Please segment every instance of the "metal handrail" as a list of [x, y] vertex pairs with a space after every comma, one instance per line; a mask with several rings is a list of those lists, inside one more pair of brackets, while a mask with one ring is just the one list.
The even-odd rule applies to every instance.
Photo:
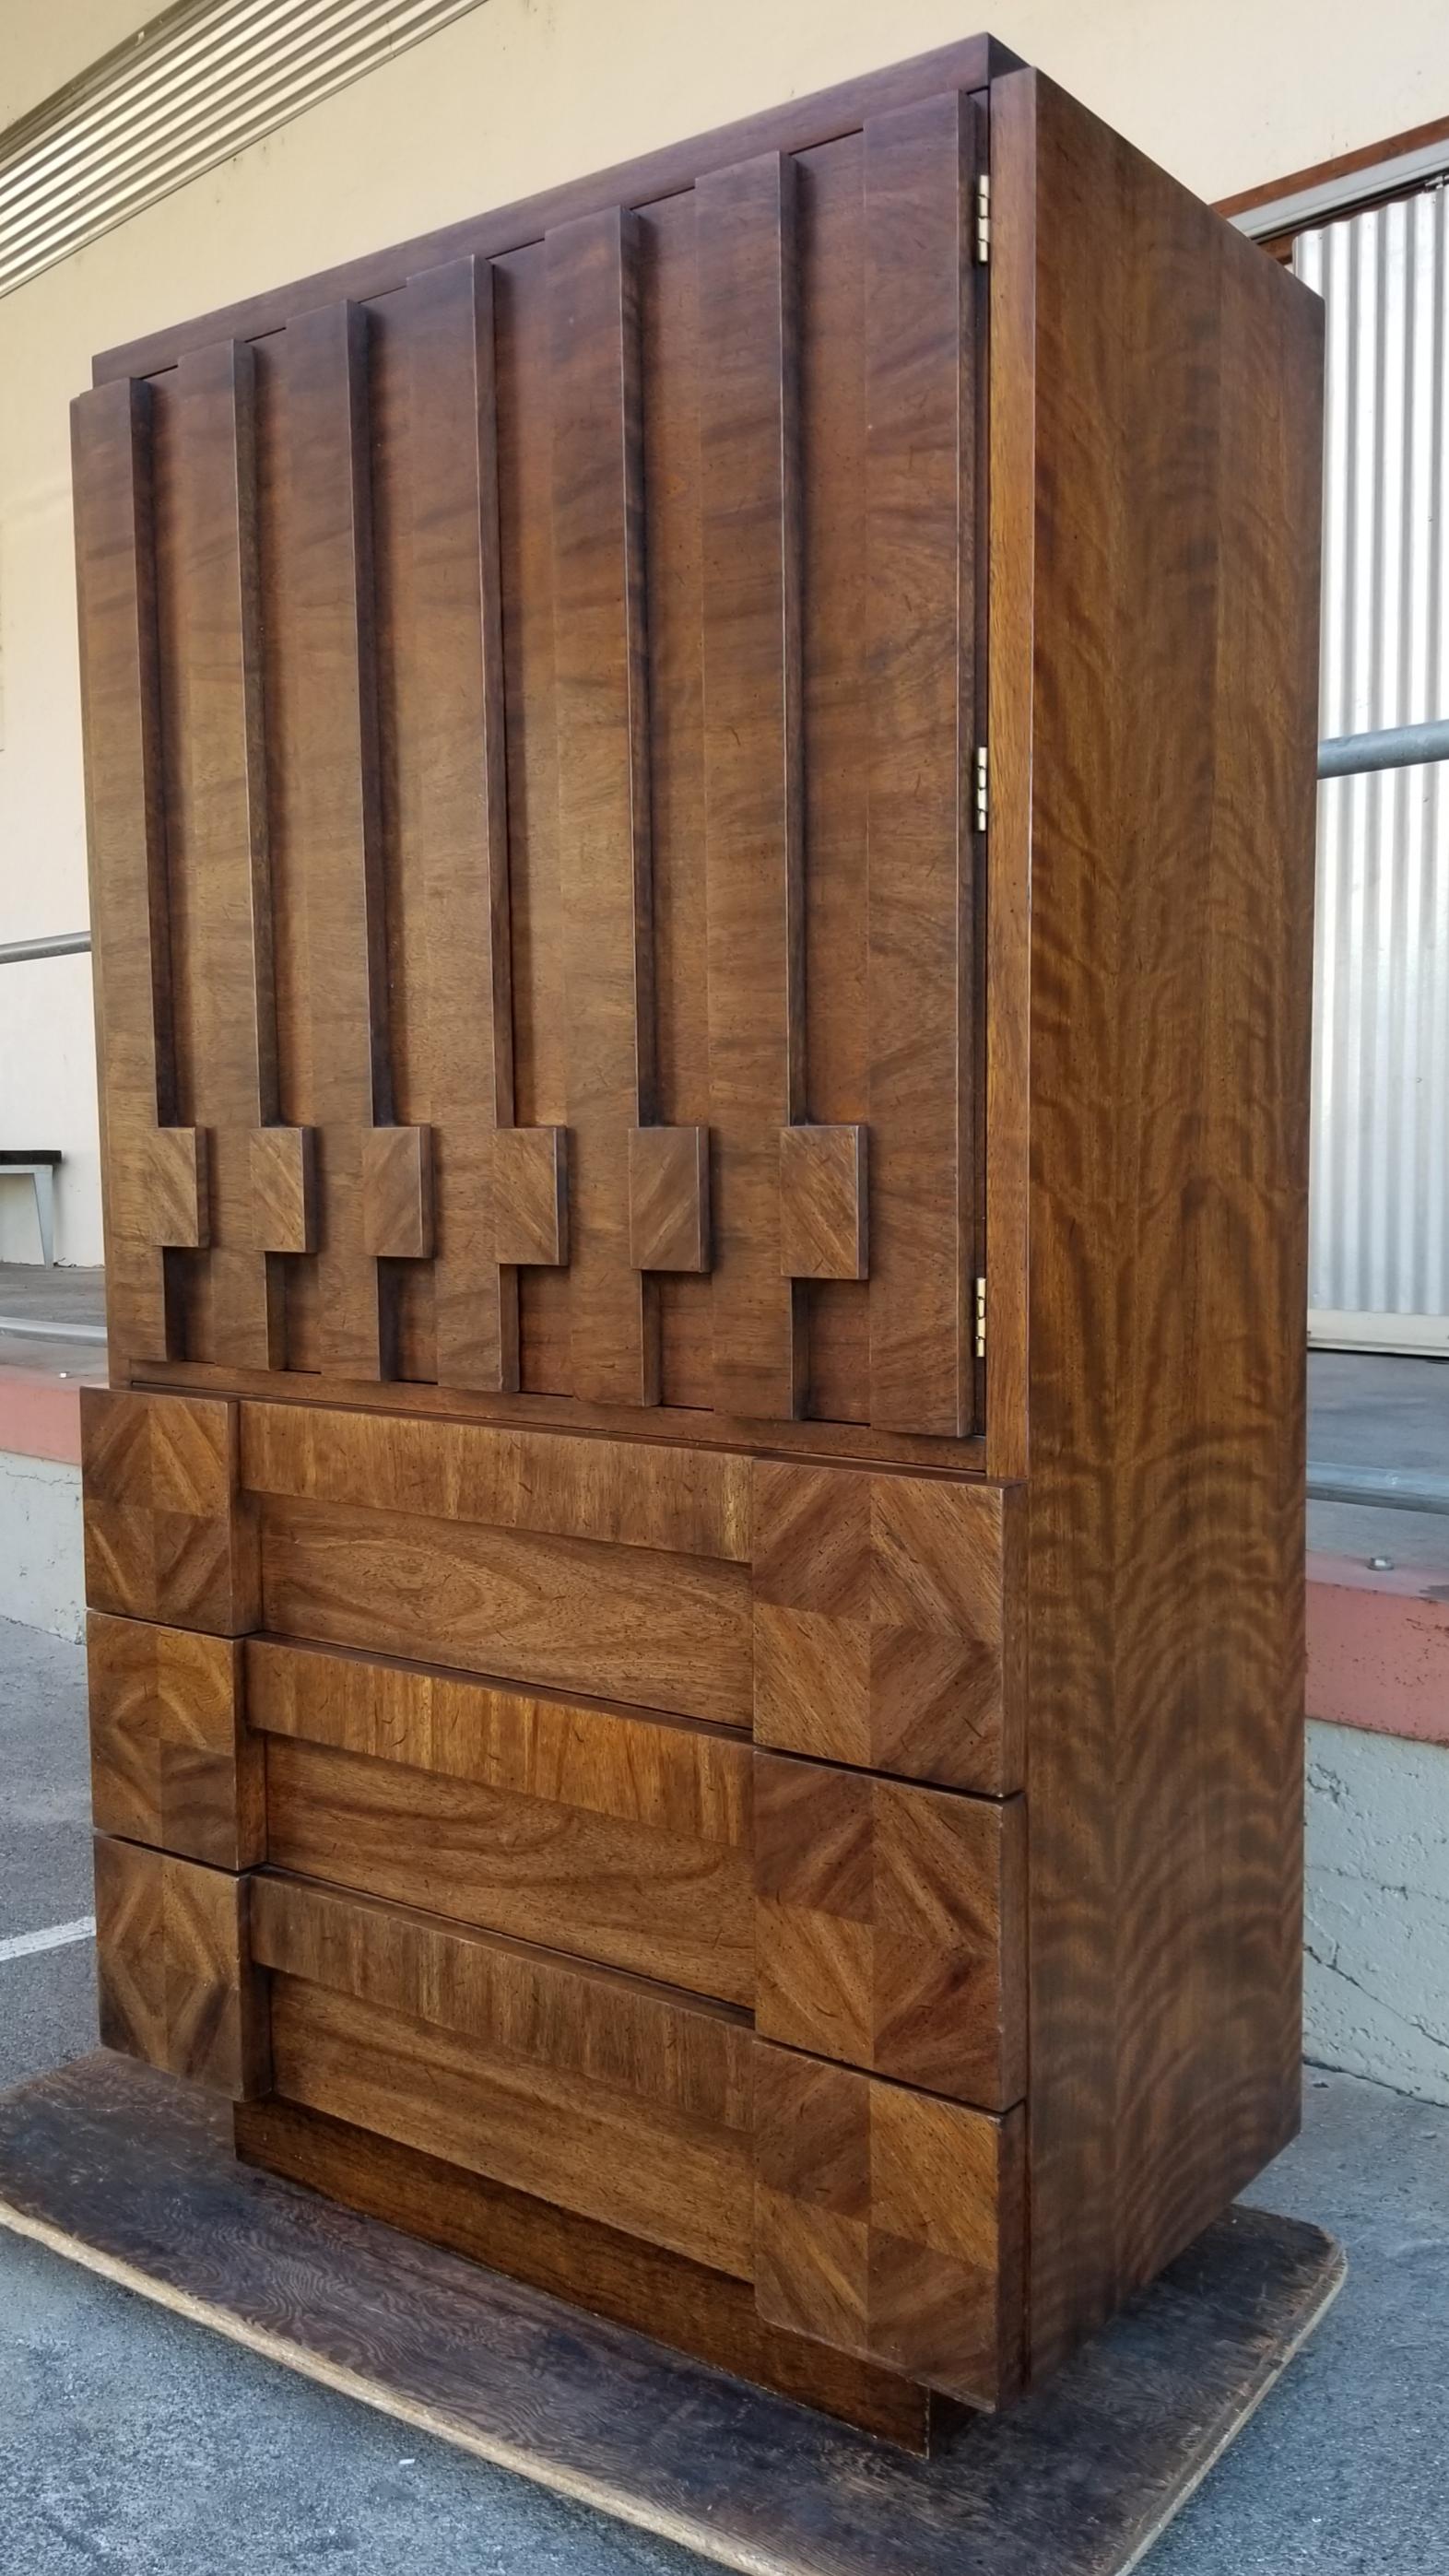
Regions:
[[1449, 720], [1435, 720], [1324, 740], [1318, 745], [1317, 775], [1322, 780], [1449, 760]]
[[0, 945], [0, 965], [13, 964], [89, 952], [92, 944], [90, 932], [83, 931], [14, 942]]
[[1387, 1507], [1449, 1516], [1449, 1477], [1431, 1471], [1372, 1469], [1321, 1460], [1308, 1461], [1307, 1492], [1310, 1501]]

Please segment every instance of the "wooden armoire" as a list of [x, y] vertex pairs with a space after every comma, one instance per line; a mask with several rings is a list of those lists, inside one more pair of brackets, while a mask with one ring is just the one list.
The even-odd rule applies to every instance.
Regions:
[[106, 354], [74, 409], [76, 504], [104, 1145], [111, 1387], [87, 1398], [85, 1496], [103, 2038], [234, 2098], [238, 2153], [732, 2370], [921, 2447], [938, 2395], [991, 2408], [1040, 2378], [1221, 2211], [1294, 2131], [1298, 2106], [1306, 1165], [1319, 452], [1319, 308], [1304, 288], [1047, 81], [979, 38]]

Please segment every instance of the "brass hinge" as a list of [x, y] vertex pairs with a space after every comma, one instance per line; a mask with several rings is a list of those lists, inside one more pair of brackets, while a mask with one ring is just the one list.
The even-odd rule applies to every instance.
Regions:
[[989, 810], [988, 767], [988, 755], [986, 745], [981, 745], [976, 748], [974, 769], [975, 781], [975, 828], [978, 834], [984, 834], [987, 830]]
[[989, 262], [991, 233], [990, 214], [990, 177], [983, 173], [976, 179], [975, 196], [975, 221], [974, 250], [976, 263], [984, 265]]
[[975, 1354], [978, 1359], [984, 1358], [986, 1347], [986, 1281], [984, 1276], [978, 1276], [975, 1283]]

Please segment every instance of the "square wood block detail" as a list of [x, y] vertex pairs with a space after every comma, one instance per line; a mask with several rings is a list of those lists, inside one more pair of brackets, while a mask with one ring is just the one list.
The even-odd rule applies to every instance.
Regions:
[[252, 1201], [252, 1243], [255, 1250], [280, 1254], [305, 1254], [317, 1249], [316, 1139], [314, 1129], [299, 1127], [270, 1127], [253, 1130], [250, 1137], [249, 1166]]
[[783, 1276], [804, 1279], [864, 1279], [867, 1275], [867, 1130], [858, 1124], [785, 1127], [780, 1136], [780, 1265]]
[[206, 1249], [211, 1238], [209, 1134], [202, 1128], [163, 1126], [128, 1144], [112, 1144], [108, 1156], [117, 1213], [112, 1229], [123, 1238], [165, 1248]]
[[554, 1126], [498, 1129], [492, 1140], [493, 1197], [496, 1257], [500, 1264], [514, 1266], [562, 1266], [568, 1261], [567, 1129]]
[[432, 1253], [434, 1229], [433, 1140], [431, 1127], [393, 1126], [362, 1131], [362, 1203], [364, 1240], [368, 1251], [378, 1258], [424, 1259]]
[[928, 1478], [758, 1461], [753, 1472], [754, 1721], [756, 1742], [786, 1751], [995, 1796], [1022, 1786], [1022, 1628], [1019, 1585], [1011, 1581], [1020, 1497], [1011, 1489]]
[[1009, 2108], [1025, 2090], [1025, 1803], [988, 1801], [756, 1751], [754, 1758], [754, 1840], [756, 1903], [756, 2027], [762, 2036], [989, 2109]]
[[996, 2406], [1016, 2392], [1021, 2376], [1024, 2128], [1020, 2109], [1000, 2119], [756, 2040], [755, 2055], [755, 2281], [758, 2312], [772, 2323], [866, 2357], [976, 2406]]
[[90, 1612], [87, 1633], [93, 1812], [99, 1830], [216, 1868], [237, 1871], [261, 1863], [267, 1850], [262, 1742], [248, 1734], [243, 1719], [242, 1646], [231, 1639]]
[[258, 1625], [259, 1555], [255, 1506], [240, 1492], [238, 1407], [224, 1400], [83, 1388], [81, 1397], [84, 1547], [87, 1601], [93, 1609], [231, 1637]]
[[639, 1270], [702, 1273], [710, 1268], [709, 1137], [705, 1126], [632, 1128], [629, 1139], [630, 1260]]
[[251, 1881], [100, 1834], [94, 1844], [100, 2032], [103, 2044], [236, 2099], [251, 2098], [270, 2089], [270, 2070], [265, 1993], [250, 1954], [248, 1915]]

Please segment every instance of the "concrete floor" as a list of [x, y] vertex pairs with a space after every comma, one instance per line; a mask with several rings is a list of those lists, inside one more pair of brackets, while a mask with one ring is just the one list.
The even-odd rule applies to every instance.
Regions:
[[[342, 2576], [640, 2575], [685, 2570], [700, 2563], [465, 2457], [243, 2352], [23, 2242], [0, 2233], [0, 2569], [4, 2576], [290, 2576], [324, 2566]], [[1308, 2072], [1305, 2133], [1251, 2195], [1330, 2227], [1349, 2249], [1350, 2278], [1333, 2311], [1244, 2434], [1152, 2554], [1158, 2576], [1449, 2576], [1449, 2115], [1354, 2079]], [[88, 1941], [5, 1960], [6, 1940], [84, 1916], [89, 1906], [82, 1655], [35, 1630], [0, 1623], [0, 2085], [9, 2085], [94, 2045], [92, 1955]]]

